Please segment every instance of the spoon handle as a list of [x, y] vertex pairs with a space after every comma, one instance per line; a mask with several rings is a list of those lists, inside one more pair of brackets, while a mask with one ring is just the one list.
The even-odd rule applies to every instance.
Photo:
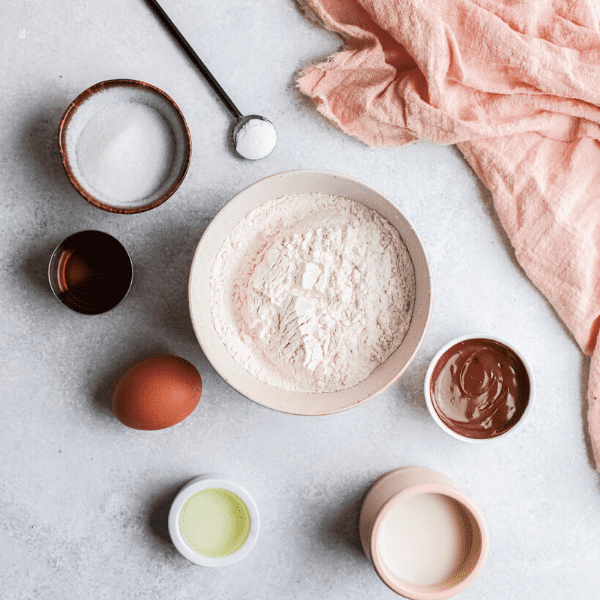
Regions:
[[146, 0], [158, 17], [173, 36], [179, 43], [190, 59], [202, 74], [214, 91], [230, 112], [236, 119], [240, 119], [242, 114], [217, 81], [206, 66], [193, 49], [179, 30], [156, 0]]

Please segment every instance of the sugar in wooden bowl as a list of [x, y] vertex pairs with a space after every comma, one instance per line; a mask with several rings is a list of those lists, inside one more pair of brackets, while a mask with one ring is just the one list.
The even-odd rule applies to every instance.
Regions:
[[166, 201], [177, 189], [186, 175], [191, 156], [191, 138], [183, 115], [172, 99], [159, 89], [142, 82], [127, 80], [113, 80], [99, 83], [85, 91], [70, 105], [62, 119], [59, 134], [59, 142], [64, 169], [75, 189], [90, 203], [104, 210], [121, 213], [136, 213], [152, 209]]

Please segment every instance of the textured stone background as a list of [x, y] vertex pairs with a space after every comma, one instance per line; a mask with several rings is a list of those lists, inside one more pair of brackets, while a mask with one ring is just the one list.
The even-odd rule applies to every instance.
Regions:
[[[293, 74], [311, 61], [322, 59], [341, 45], [339, 38], [308, 23], [291, 0], [163, 0], [164, 5], [243, 112], [264, 114], [276, 124], [280, 142], [271, 157], [254, 163], [238, 159], [228, 145], [229, 116], [141, 0], [66, 1], [3, 0], [0, 12], [0, 119], [0, 565], [0, 599], [273, 598], [379, 599], [396, 597], [379, 580], [358, 545], [357, 516], [363, 494], [378, 475], [397, 466], [419, 464], [442, 471], [463, 486], [485, 513], [491, 532], [491, 553], [480, 578], [460, 598], [479, 600], [593, 598], [600, 587], [600, 485], [591, 467], [583, 417], [588, 364], [552, 310], [520, 270], [491, 205], [491, 198], [455, 148], [418, 144], [393, 150], [372, 150], [335, 129], [293, 88]], [[332, 417], [302, 418], [272, 412], [250, 402], [228, 387], [206, 361], [193, 334], [187, 304], [187, 279], [195, 247], [211, 218], [236, 192], [264, 176], [296, 168], [321, 168], [347, 173], [383, 191], [407, 214], [424, 240], [434, 271], [435, 302], [431, 325], [418, 356], [398, 384], [359, 408]], [[66, 106], [89, 85], [110, 78], [142, 79], [168, 92], [183, 110], [194, 138], [191, 171], [177, 194], [159, 209], [136, 216], [112, 215], [91, 207], [75, 193], [62, 171], [57, 148], [57, 125]], [[433, 354], [452, 337], [475, 331], [491, 332], [513, 342], [527, 355], [537, 378], [537, 403], [529, 421], [513, 439], [484, 447], [462, 444], [443, 433], [427, 414], [422, 392], [423, 375]], [[223, 571], [192, 566], [173, 549], [166, 531], [166, 514], [177, 489], [193, 476], [210, 471], [228, 472], [254, 493], [264, 523], [257, 546], [246, 560]], [[55, 302], [46, 280], [47, 261], [54, 246], [71, 233], [86, 228], [104, 229], [122, 241], [134, 258], [135, 280], [129, 296], [117, 309], [102, 316], [86, 318]], [[108, 399], [116, 378], [133, 363], [158, 351], [183, 355], [200, 369], [206, 387], [199, 407], [184, 423], [163, 432], [138, 432], [124, 428], [108, 410]]]

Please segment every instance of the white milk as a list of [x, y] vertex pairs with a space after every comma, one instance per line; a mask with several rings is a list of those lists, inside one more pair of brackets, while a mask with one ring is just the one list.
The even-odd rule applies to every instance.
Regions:
[[435, 585], [446, 581], [454, 575], [464, 563], [470, 549], [473, 529], [464, 527], [469, 519], [464, 509], [453, 499], [439, 494], [425, 493], [412, 496], [395, 504], [384, 519], [378, 537], [378, 543], [380, 558], [391, 574], [409, 583], [417, 585]]

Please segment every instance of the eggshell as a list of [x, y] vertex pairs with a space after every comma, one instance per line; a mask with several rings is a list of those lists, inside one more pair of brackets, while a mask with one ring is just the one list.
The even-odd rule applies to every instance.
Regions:
[[176, 356], [162, 355], [142, 361], [127, 371], [119, 381], [114, 391], [112, 401], [112, 410], [119, 420], [128, 427], [141, 430], [157, 430], [170, 427], [180, 422], [190, 415], [198, 404], [202, 391], [202, 379], [196, 368], [189, 362]]

